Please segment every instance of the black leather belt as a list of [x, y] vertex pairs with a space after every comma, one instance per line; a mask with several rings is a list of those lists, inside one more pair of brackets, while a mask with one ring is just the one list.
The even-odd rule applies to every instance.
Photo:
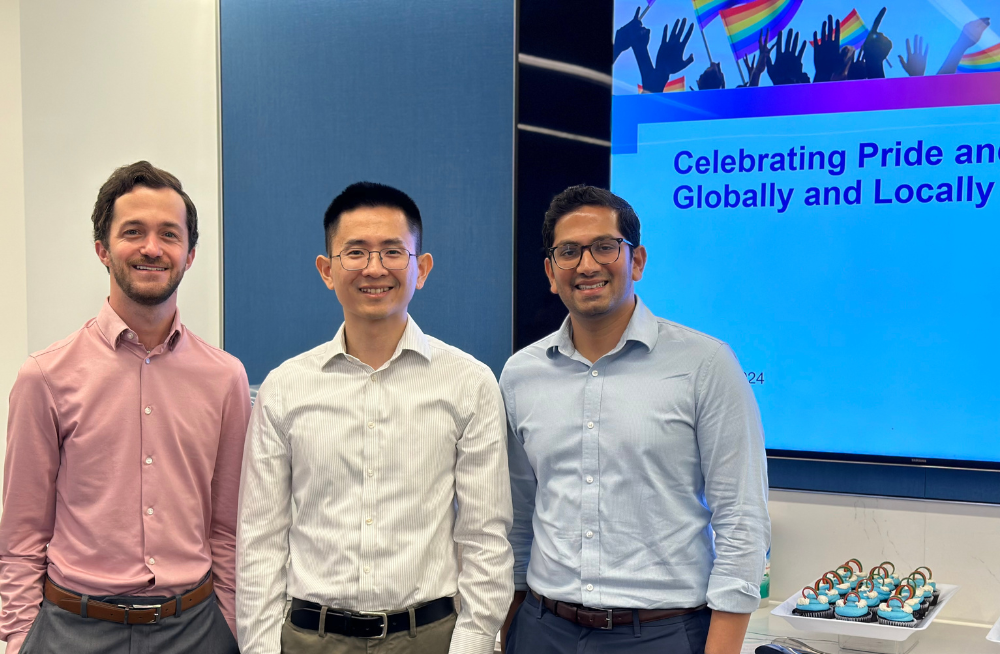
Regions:
[[[334, 633], [342, 635], [361, 638], [382, 639], [386, 634], [409, 630], [410, 626], [410, 612], [406, 611], [396, 613], [351, 611], [326, 607], [325, 615], [325, 629], [320, 633]], [[320, 632], [320, 621], [324, 607], [316, 603], [293, 598], [289, 618], [292, 624], [301, 629]], [[438, 621], [454, 613], [454, 598], [446, 597], [434, 600], [413, 610], [415, 623], [414, 628]]]

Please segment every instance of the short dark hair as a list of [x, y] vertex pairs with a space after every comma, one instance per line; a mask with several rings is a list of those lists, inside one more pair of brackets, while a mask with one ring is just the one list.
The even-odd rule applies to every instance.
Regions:
[[178, 178], [166, 171], [155, 167], [147, 161], [140, 161], [117, 168], [100, 189], [94, 207], [92, 216], [94, 241], [99, 241], [108, 248], [110, 228], [113, 220], [115, 203], [118, 198], [130, 192], [138, 185], [152, 189], [170, 188], [179, 194], [185, 205], [189, 252], [196, 246], [198, 238], [197, 211], [193, 202], [184, 190]]
[[405, 215], [409, 230], [416, 240], [416, 254], [421, 253], [422, 241], [422, 224], [420, 212], [415, 202], [405, 192], [390, 186], [373, 182], [362, 181], [351, 184], [335, 197], [324, 214], [324, 226], [326, 246], [329, 255], [333, 236], [337, 229], [341, 216], [345, 213], [361, 208], [369, 208], [386, 207], [400, 210]]
[[636, 247], [640, 245], [640, 222], [634, 210], [627, 201], [605, 189], [584, 185], [577, 185], [566, 189], [553, 198], [545, 214], [542, 230], [543, 245], [546, 251], [553, 246], [556, 223], [564, 216], [582, 207], [589, 206], [605, 207], [615, 210], [618, 230], [629, 243]]

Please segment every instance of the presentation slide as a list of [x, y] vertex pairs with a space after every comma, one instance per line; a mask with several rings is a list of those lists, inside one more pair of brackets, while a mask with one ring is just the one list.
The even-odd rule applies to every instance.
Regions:
[[640, 218], [649, 260], [637, 292], [656, 314], [727, 341], [737, 354], [760, 405], [769, 450], [999, 463], [1000, 447], [1000, 252], [1000, 41], [989, 17], [1000, 19], [1000, 0], [753, 0], [618, 0], [615, 9], [615, 54], [612, 129], [612, 190], [632, 203]]

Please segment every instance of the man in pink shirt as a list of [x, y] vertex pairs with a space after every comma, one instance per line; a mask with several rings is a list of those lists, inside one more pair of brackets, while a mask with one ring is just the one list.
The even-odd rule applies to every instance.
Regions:
[[242, 454], [250, 407], [247, 379], [240, 361], [194, 336], [180, 321], [176, 305], [178, 284], [194, 259], [198, 233], [196, 208], [173, 175], [143, 161], [117, 169], [99, 191], [93, 214], [95, 251], [110, 274], [110, 294], [97, 316], [67, 338], [29, 356], [11, 392], [0, 524], [0, 639], [7, 641], [7, 654], [190, 652], [228, 654], [238, 652], [234, 634], [235, 529]]

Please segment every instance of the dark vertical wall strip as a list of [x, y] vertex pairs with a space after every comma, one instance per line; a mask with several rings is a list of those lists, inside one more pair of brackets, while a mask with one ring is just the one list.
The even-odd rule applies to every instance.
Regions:
[[334, 195], [351, 182], [364, 179], [396, 185], [414, 197], [424, 217], [424, 249], [434, 255], [436, 264], [425, 288], [417, 293], [410, 311], [424, 331], [475, 355], [499, 373], [512, 348], [512, 201], [514, 0], [391, 2], [384, 0], [221, 0], [225, 346], [245, 363], [251, 383], [258, 383], [281, 361], [331, 338], [343, 317], [335, 297], [322, 283], [314, 267], [315, 256], [323, 251], [322, 214]]

